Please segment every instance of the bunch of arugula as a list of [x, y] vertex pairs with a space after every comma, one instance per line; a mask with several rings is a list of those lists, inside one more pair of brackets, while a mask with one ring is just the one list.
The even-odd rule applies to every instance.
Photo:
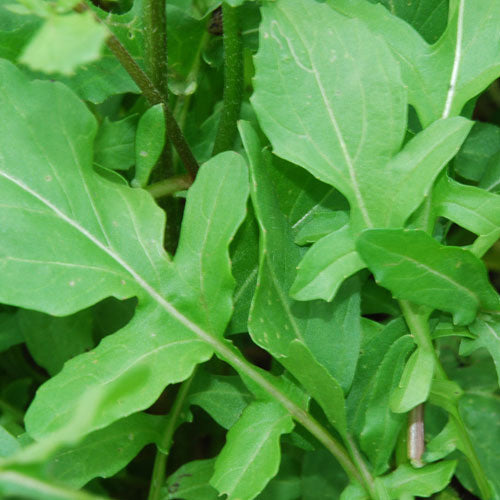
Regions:
[[[222, 5], [224, 38], [217, 37], [218, 1], [136, 0], [132, 6], [111, 5], [111, 11], [75, 2], [23, 1], [16, 5], [0, 0], [0, 219], [1, 223], [0, 330], [2, 366], [0, 491], [5, 498], [87, 499], [140, 496], [149, 489], [149, 499], [209, 500], [226, 493], [228, 499], [409, 499], [421, 496], [455, 500], [463, 487], [485, 500], [500, 498], [497, 449], [499, 445], [500, 303], [482, 258], [495, 271], [495, 245], [500, 235], [500, 130], [494, 123], [475, 123], [470, 119], [480, 96], [499, 100], [495, 85], [483, 93], [500, 74], [500, 0], [401, 1], [331, 0], [228, 1]], [[152, 472], [131, 473], [139, 450], [153, 442], [157, 450]], [[215, 443], [201, 455], [192, 444], [204, 431]], [[127, 493], [127, 482], [136, 480], [138, 493]]]

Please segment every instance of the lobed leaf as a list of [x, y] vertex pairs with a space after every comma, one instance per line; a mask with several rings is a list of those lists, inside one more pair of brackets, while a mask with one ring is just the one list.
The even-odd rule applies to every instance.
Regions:
[[423, 231], [396, 229], [365, 230], [357, 240], [357, 249], [380, 283], [391, 291], [396, 298], [407, 300], [452, 313], [456, 324], [467, 324], [473, 321], [479, 307], [496, 310], [499, 304], [498, 297], [488, 280], [484, 266], [473, 254], [464, 249], [456, 247], [444, 247]]
[[247, 407], [238, 421], [228, 432], [226, 444], [216, 460], [214, 474], [210, 482], [221, 494], [227, 494], [229, 499], [250, 500], [256, 497], [268, 482], [278, 471], [280, 458], [279, 439], [282, 434], [291, 432], [293, 425], [292, 419], [282, 406], [274, 402], [254, 402]]

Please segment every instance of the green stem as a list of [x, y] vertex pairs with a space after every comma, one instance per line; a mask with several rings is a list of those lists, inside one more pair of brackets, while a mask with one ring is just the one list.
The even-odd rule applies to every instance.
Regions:
[[366, 491], [369, 493], [370, 497], [374, 499], [378, 497], [375, 486], [374, 480], [359, 451], [352, 436], [348, 434], [345, 439], [346, 445], [354, 462], [356, 465], [362, 477], [363, 485]]
[[160, 500], [161, 496], [161, 490], [165, 480], [167, 461], [168, 456], [173, 440], [173, 436], [177, 427], [178, 421], [184, 407], [185, 401], [189, 393], [190, 387], [194, 379], [196, 372], [196, 367], [191, 376], [182, 383], [177, 394], [172, 408], [167, 417], [163, 434], [157, 450], [153, 470], [148, 500]]
[[476, 239], [470, 248], [470, 251], [480, 258], [499, 240], [500, 236], [500, 229], [491, 233], [477, 237]]
[[179, 191], [187, 190], [192, 184], [192, 180], [191, 175], [185, 174], [168, 178], [158, 182], [152, 184], [146, 187], [146, 190], [155, 198], [160, 198], [172, 195]]
[[[445, 371], [434, 348], [428, 324], [428, 318], [430, 314], [429, 308], [423, 312], [420, 308], [406, 301], [400, 301], [400, 306], [411, 333], [412, 333], [418, 346], [423, 349], [431, 349], [436, 359], [435, 368], [436, 379], [441, 380], [449, 380]], [[489, 500], [491, 496], [489, 484], [485, 473], [475, 451], [466, 428], [459, 411], [457, 401], [451, 398], [447, 402], [450, 407], [448, 411], [455, 422], [464, 453], [470, 465], [472, 473], [479, 488], [483, 500]]]
[[[144, 96], [151, 105], [162, 104], [166, 118], [168, 135], [184, 165], [189, 174], [194, 178], [199, 168], [199, 166], [190, 148], [171, 111], [167, 102], [159, 89], [155, 86], [153, 82], [137, 63], [116, 36], [115, 36], [108, 27], [109, 35], [105, 43], [140, 89]], [[74, 9], [81, 12], [89, 8], [84, 4], [80, 4]], [[106, 24], [95, 15], [96, 20], [106, 25]]]
[[237, 133], [237, 124], [240, 114], [241, 106], [243, 95], [243, 46], [241, 36], [239, 29], [238, 14], [237, 8], [233, 8], [224, 2], [222, 7], [223, 11], [224, 47], [224, 84], [223, 107], [213, 150], [213, 155], [232, 149]]

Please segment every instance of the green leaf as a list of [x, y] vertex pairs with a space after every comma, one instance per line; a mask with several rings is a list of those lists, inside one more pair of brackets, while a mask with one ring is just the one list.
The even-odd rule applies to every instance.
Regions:
[[423, 231], [417, 230], [387, 229], [365, 230], [357, 240], [357, 249], [379, 283], [390, 290], [395, 297], [436, 308], [452, 313], [456, 324], [467, 324], [473, 321], [479, 307], [498, 310], [498, 297], [488, 280], [484, 265], [469, 251], [455, 247], [444, 247]]
[[359, 320], [359, 291], [357, 281], [347, 283], [334, 303], [312, 302], [303, 303], [292, 300], [288, 294], [302, 250], [293, 243], [293, 238], [289, 222], [279, 207], [277, 196], [269, 174], [274, 168], [266, 151], [261, 153], [257, 136], [248, 123], [240, 122], [240, 132], [249, 157], [251, 178], [251, 195], [260, 229], [260, 257], [258, 281], [250, 312], [249, 329], [253, 340], [276, 357], [287, 357], [290, 343], [297, 338], [308, 346], [314, 356], [340, 384], [344, 391], [348, 390], [353, 377], [359, 352], [361, 332]]
[[500, 195], [492, 193], [478, 187], [461, 184], [453, 180], [446, 175], [442, 175], [437, 182], [434, 188], [432, 196], [433, 209], [436, 216], [440, 216], [445, 217], [466, 229], [478, 235], [486, 235], [496, 232], [500, 230]]
[[143, 187], [147, 185], [152, 170], [159, 158], [163, 149], [165, 142], [165, 119], [162, 105], [159, 104], [148, 109], [140, 118], [137, 128], [137, 133], [135, 137], [135, 176], [131, 183], [135, 187]]
[[[242, 159], [233, 152], [220, 155], [204, 165], [188, 195], [183, 227], [175, 262], [171, 262], [162, 247], [164, 216], [148, 193], [102, 177], [92, 169], [90, 151], [96, 128], [95, 120], [84, 105], [63, 85], [46, 82], [30, 83], [7, 62], [0, 63], [2, 89], [0, 100], [0, 153], [3, 159], [0, 169], [0, 186], [3, 196], [0, 218], [3, 230], [10, 237], [2, 239], [0, 255], [2, 264], [0, 301], [59, 315], [71, 313], [111, 295], [121, 298], [138, 295], [139, 306], [134, 320], [119, 332], [105, 338], [95, 350], [72, 359], [58, 375], [42, 386], [26, 417], [28, 432], [37, 438], [61, 426], [69, 417], [87, 389], [109, 385], [116, 388], [116, 403], [103, 408], [93, 425], [95, 430], [151, 405], [167, 385], [186, 379], [197, 363], [207, 360], [215, 350], [227, 353], [229, 348], [221, 340], [232, 311], [231, 297], [234, 285], [230, 272], [228, 246], [244, 216], [248, 188], [246, 168]], [[132, 372], [139, 374], [135, 382], [124, 389], [120, 384]], [[41, 150], [35, 136], [45, 144]]]
[[304, 300], [323, 299], [328, 301], [332, 300], [345, 279], [365, 267], [365, 265], [356, 250], [351, 228], [347, 225], [322, 238], [311, 247], [301, 261], [297, 269], [297, 276], [290, 290], [291, 295], [298, 300]]
[[[387, 198], [381, 177], [384, 173], [387, 161], [398, 151], [403, 140], [406, 123], [406, 93], [400, 79], [399, 67], [384, 42], [370, 33], [361, 22], [344, 18], [324, 4], [302, 0], [267, 2], [262, 9], [263, 16], [259, 51], [255, 59], [256, 72], [252, 102], [262, 127], [272, 144], [276, 154], [307, 169], [317, 178], [336, 187], [350, 202], [352, 219], [356, 230], [360, 227], [372, 227], [385, 213], [379, 202]], [[370, 95], [370, 106], [365, 105], [365, 95]]]
[[489, 159], [485, 172], [479, 183], [479, 187], [491, 192], [495, 193], [500, 194], [500, 151]]
[[446, 28], [448, 15], [448, 2], [445, 0], [417, 0], [412, 2], [408, 2], [403, 0], [379, 0], [379, 3], [383, 4], [392, 14], [397, 16], [404, 20], [411, 25], [430, 43], [436, 42]]
[[210, 482], [221, 494], [227, 494], [229, 499], [249, 500], [254, 498], [260, 493], [267, 483], [278, 471], [280, 459], [279, 439], [282, 434], [291, 432], [293, 428], [293, 422], [290, 416], [279, 404], [272, 402], [254, 402], [247, 407], [238, 421], [228, 432], [226, 444], [217, 458], [215, 466], [215, 472]]
[[460, 355], [468, 355], [478, 348], [483, 347], [487, 349], [492, 357], [496, 367], [499, 383], [500, 385], [500, 320], [495, 317], [490, 317], [486, 320], [484, 320], [479, 318], [469, 327], [472, 333], [477, 334], [477, 339], [470, 341], [463, 341], [460, 348]]
[[452, 478], [456, 465], [456, 461], [444, 461], [439, 463], [428, 465], [422, 468], [416, 469], [407, 465], [401, 465], [393, 472], [382, 479], [392, 499], [398, 499], [405, 493], [410, 495], [422, 497], [429, 497], [445, 488]]
[[334, 231], [338, 230], [348, 222], [348, 214], [344, 211], [336, 211], [334, 212], [315, 212], [310, 219], [305, 225], [302, 225], [296, 236], [295, 241], [298, 245], [303, 245], [316, 242], [320, 239], [328, 235]]
[[[496, 472], [500, 466], [498, 448], [500, 441], [500, 434], [498, 422], [498, 416], [500, 413], [500, 404], [498, 397], [490, 395], [471, 394], [467, 394], [460, 400], [459, 407], [460, 411], [474, 448], [486, 475], [493, 490], [493, 498], [500, 498], [500, 481]], [[461, 480], [462, 475], [458, 474]]]
[[63, 15], [54, 15], [49, 17], [24, 49], [19, 61], [34, 70], [39, 70], [48, 73], [61, 73], [67, 75], [73, 74], [77, 66], [97, 60], [100, 56], [101, 50], [108, 34], [106, 28], [95, 20], [91, 12], [75, 13]]
[[319, 404], [324, 411], [329, 421], [344, 438], [347, 434], [347, 426], [345, 408], [344, 395], [341, 387], [338, 382], [334, 379], [322, 365], [318, 363], [306, 345], [297, 339], [291, 342], [287, 357], [281, 360], [282, 364], [292, 373], [306, 390]]
[[392, 182], [386, 186], [387, 192], [391, 192], [386, 218], [387, 226], [396, 227], [403, 226], [407, 219], [418, 207], [424, 198], [428, 196], [439, 173], [458, 151], [460, 146], [469, 132], [473, 122], [460, 117], [436, 121], [408, 142], [402, 150], [386, 165], [389, 171], [388, 178]]
[[11, 456], [19, 450], [21, 446], [17, 439], [2, 426], [0, 426], [0, 456], [2, 458]]
[[416, 406], [426, 401], [430, 392], [435, 366], [435, 354], [421, 347], [417, 347], [408, 360], [398, 386], [391, 395], [390, 402], [391, 410], [397, 413], [403, 413], [407, 412]]
[[300, 469], [301, 463], [299, 459], [291, 453], [287, 455], [285, 450], [282, 457], [278, 474], [271, 480], [263, 491], [259, 495], [259, 500], [294, 500], [301, 497], [301, 486]]
[[193, 405], [197, 405], [204, 409], [217, 423], [226, 429], [230, 429], [240, 417], [244, 409], [250, 402], [253, 398], [246, 388], [239, 377], [233, 376], [224, 376], [211, 374], [203, 371], [199, 371], [191, 387], [188, 397], [189, 404]]
[[462, 0], [455, 0], [451, 3], [447, 27], [441, 38], [433, 45], [427, 44], [408, 24], [392, 15], [383, 7], [361, 0], [333, 0], [329, 2], [332, 8], [348, 16], [363, 20], [372, 31], [385, 39], [400, 62], [403, 80], [408, 89], [409, 102], [414, 106], [424, 128], [438, 119], [459, 115], [465, 104], [488, 86], [500, 73], [500, 57], [496, 48], [500, 40], [495, 14], [500, 8], [500, 0], [479, 0], [473, 3]]
[[[374, 474], [379, 475], [387, 470], [399, 432], [404, 421], [404, 416], [391, 411], [390, 404], [391, 395], [398, 385], [403, 372], [404, 362], [408, 353], [413, 347], [407, 335], [398, 339], [388, 350], [374, 376], [365, 400], [364, 424], [360, 434], [360, 445], [370, 460], [374, 468]], [[380, 336], [385, 334], [381, 331]]]
[[9, 313], [0, 313], [0, 352], [6, 351], [11, 347], [18, 344], [24, 342], [24, 338], [21, 330], [19, 327], [18, 321], [17, 314]]
[[488, 163], [492, 157], [500, 151], [500, 128], [492, 124], [480, 122], [476, 122], [454, 161], [454, 167], [456, 172], [466, 179], [479, 182], [487, 171]]
[[443, 429], [426, 445], [426, 449], [423, 458], [424, 462], [432, 462], [444, 458], [457, 448], [460, 438], [457, 432], [456, 426], [453, 420], [449, 418], [449, 420]]
[[217, 492], [209, 483], [214, 471], [215, 459], [206, 459], [204, 460], [196, 460], [185, 464], [172, 474], [168, 478], [165, 485], [165, 490], [162, 500], [175, 500], [181, 498], [184, 500], [216, 500], [219, 496]]
[[138, 453], [147, 444], [159, 441], [164, 423], [164, 419], [159, 416], [138, 413], [115, 422], [110, 426], [87, 435], [79, 444], [59, 451], [43, 464], [44, 477], [51, 478], [62, 483], [71, 488], [80, 488], [92, 479], [99, 477], [111, 477], [126, 466]]
[[137, 117], [133, 115], [121, 120], [113, 122], [106, 118], [99, 127], [94, 146], [94, 163], [102, 167], [114, 170], [128, 170], [134, 163], [135, 154], [134, 145], [137, 121]]
[[348, 420], [352, 429], [360, 435], [363, 428], [365, 416], [372, 393], [372, 388], [378, 371], [383, 362], [385, 356], [398, 359], [398, 365], [395, 370], [402, 370], [402, 366], [409, 353], [414, 347], [414, 342], [407, 333], [406, 323], [401, 319], [397, 319], [388, 323], [380, 332], [378, 328], [373, 336], [367, 336], [366, 326], [363, 332], [363, 342], [361, 346], [361, 353], [351, 390], [348, 395], [347, 404]]
[[46, 369], [52, 376], [60, 371], [67, 360], [94, 347], [94, 342], [92, 336], [92, 317], [90, 311], [82, 311], [75, 314], [63, 317], [55, 317], [29, 310], [20, 310], [17, 315], [20, 328], [25, 339], [28, 350], [38, 365]]

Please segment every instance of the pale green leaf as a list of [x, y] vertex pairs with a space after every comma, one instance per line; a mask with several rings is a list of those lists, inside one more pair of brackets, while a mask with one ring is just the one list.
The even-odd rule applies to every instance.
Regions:
[[500, 57], [497, 49], [500, 41], [500, 33], [498, 29], [497, 14], [500, 8], [500, 0], [478, 0], [474, 2], [463, 0], [455, 0], [451, 2], [447, 28], [439, 40], [433, 45], [429, 45], [407, 24], [379, 5], [374, 5], [364, 0], [329, 0], [332, 8], [348, 16], [363, 20], [371, 30], [384, 38], [400, 61], [403, 79], [408, 88], [409, 101], [416, 109], [423, 126], [426, 127], [439, 118], [459, 115], [465, 104], [488, 86], [500, 73]]
[[282, 434], [291, 432], [293, 428], [293, 422], [290, 416], [279, 404], [272, 402], [256, 402], [249, 405], [244, 411], [237, 423], [229, 430], [226, 443], [216, 461], [214, 474], [210, 482], [221, 494], [228, 494], [228, 500], [250, 500], [256, 497], [269, 481], [278, 471], [280, 459], [280, 452], [279, 439]]
[[417, 230], [387, 229], [365, 230], [357, 241], [357, 249], [379, 283], [390, 290], [395, 297], [411, 301], [452, 313], [456, 324], [467, 324], [472, 322], [479, 307], [496, 310], [499, 304], [497, 295], [488, 280], [485, 267], [482, 262], [469, 251], [456, 247], [444, 247], [423, 231]]
[[94, 162], [102, 167], [114, 170], [127, 170], [134, 164], [135, 156], [134, 144], [137, 121], [137, 115], [132, 115], [122, 120], [116, 121], [111, 121], [106, 118], [100, 125], [96, 138], [94, 146]]
[[203, 460], [196, 460], [185, 464], [167, 478], [161, 500], [176, 500], [180, 498], [184, 500], [218, 500], [218, 493], [209, 483], [214, 471], [215, 459], [207, 459]]
[[385, 188], [391, 193], [386, 218], [388, 226], [397, 227], [403, 226], [407, 219], [417, 208], [425, 197], [429, 195], [435, 180], [440, 172], [457, 152], [468, 133], [473, 123], [461, 117], [456, 117], [449, 119], [436, 121], [406, 144], [402, 151], [397, 154], [388, 164], [390, 184]]
[[432, 462], [444, 458], [457, 448], [457, 444], [459, 441], [459, 435], [453, 420], [449, 419], [445, 426], [431, 441], [427, 443], [423, 459], [424, 462]]
[[31, 355], [38, 365], [46, 369], [50, 375], [54, 375], [60, 371], [67, 360], [94, 347], [94, 342], [92, 336], [92, 317], [91, 312], [87, 310], [63, 317], [55, 317], [29, 310], [20, 310], [17, 315], [18, 321], [28, 349]]
[[19, 450], [21, 446], [17, 439], [9, 432], [2, 426], [0, 426], [0, 456], [2, 458], [11, 456]]
[[[277, 155], [302, 166], [319, 179], [336, 187], [349, 200], [356, 228], [373, 226], [386, 212], [380, 207], [380, 200], [386, 198], [384, 182], [379, 181], [387, 162], [400, 148], [406, 124], [406, 92], [400, 80], [399, 67], [384, 42], [369, 32], [361, 22], [344, 18], [324, 4], [303, 0], [279, 1], [264, 4], [259, 51], [255, 59], [256, 72], [252, 102], [263, 130], [269, 138]], [[368, 95], [370, 99], [370, 106], [365, 102]]]
[[435, 354], [421, 347], [417, 347], [408, 360], [398, 385], [390, 396], [390, 409], [396, 413], [403, 413], [407, 412], [416, 406], [426, 401], [430, 392], [435, 366]]
[[322, 299], [331, 301], [346, 278], [364, 268], [365, 264], [356, 251], [354, 238], [350, 227], [347, 225], [322, 238], [311, 247], [301, 261], [297, 268], [297, 276], [290, 290], [291, 295], [298, 300], [305, 300]]
[[34, 70], [39, 70], [48, 73], [61, 73], [67, 75], [73, 74], [77, 66], [97, 60], [100, 56], [101, 50], [108, 34], [106, 28], [95, 20], [91, 12], [75, 13], [63, 15], [54, 15], [48, 18], [24, 49], [19, 61]]
[[152, 170], [159, 158], [163, 149], [165, 142], [165, 118], [162, 105], [158, 104], [148, 109], [141, 117], [137, 127], [137, 133], [135, 139], [135, 176], [131, 184], [135, 187], [144, 187], [148, 182], [149, 177]]
[[[7, 62], [0, 64], [2, 90], [0, 97], [0, 155], [0, 188], [4, 194], [0, 215], [3, 231], [10, 237], [2, 239], [0, 254], [2, 266], [0, 301], [54, 314], [67, 314], [88, 306], [109, 295], [120, 297], [139, 296], [139, 305], [135, 319], [119, 332], [104, 339], [96, 350], [73, 358], [59, 374], [40, 388], [26, 418], [27, 429], [36, 438], [58, 428], [67, 421], [87, 389], [109, 386], [116, 389], [116, 402], [103, 408], [90, 430], [103, 427], [118, 419], [150, 406], [168, 384], [187, 378], [196, 364], [210, 358], [214, 348], [227, 353], [228, 349], [220, 340], [232, 313], [231, 295], [235, 284], [230, 272], [228, 245], [244, 215], [248, 189], [246, 168], [240, 156], [229, 152], [212, 159], [199, 172], [197, 181], [189, 191], [183, 227], [175, 263], [171, 262], [162, 247], [164, 215], [147, 193], [101, 176], [92, 169], [91, 146], [96, 128], [95, 121], [84, 104], [62, 85], [46, 82], [30, 83]], [[120, 384], [131, 372], [140, 374], [125, 390]]]
[[302, 225], [296, 236], [295, 241], [298, 245], [304, 245], [310, 243], [314, 243], [333, 232], [338, 230], [348, 222], [348, 213], [344, 211], [336, 211], [334, 212], [315, 212], [306, 224]]

